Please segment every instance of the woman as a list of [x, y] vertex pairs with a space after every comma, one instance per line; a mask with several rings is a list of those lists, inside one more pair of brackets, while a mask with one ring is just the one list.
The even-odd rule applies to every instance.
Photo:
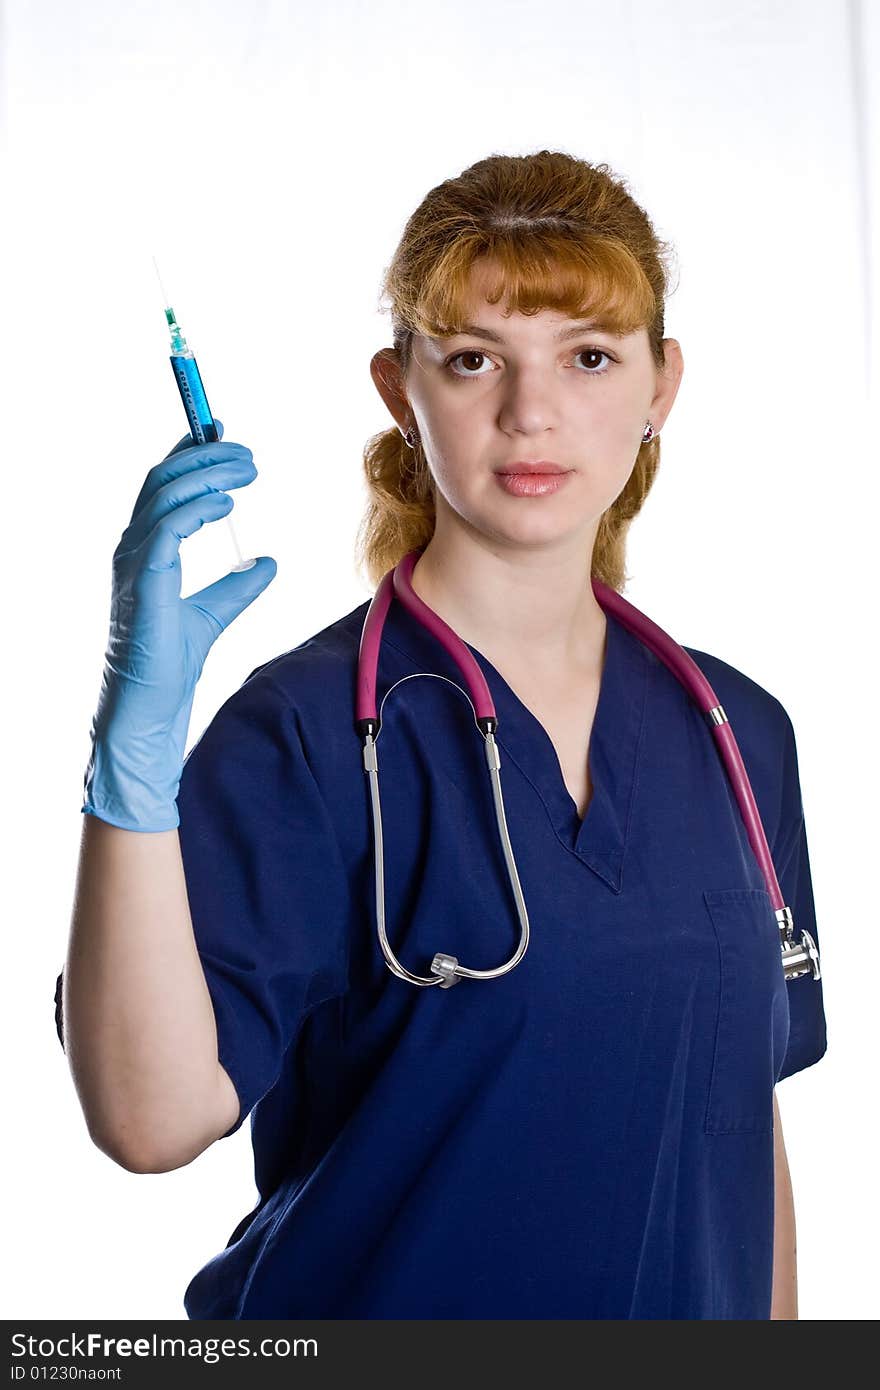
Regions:
[[[86, 790], [89, 831], [65, 983], [72, 1062], [94, 1140], [133, 1171], [167, 1172], [238, 1129], [250, 1112], [259, 1201], [184, 1294], [189, 1318], [796, 1318], [793, 1206], [773, 1084], [823, 1056], [825, 1025], [820, 981], [783, 978], [775, 919], [733, 795], [701, 713], [666, 666], [598, 603], [589, 578], [624, 587], [626, 534], [657, 473], [660, 433], [682, 380], [680, 344], [663, 336], [667, 247], [609, 167], [545, 151], [484, 159], [431, 191], [410, 219], [386, 276], [395, 340], [370, 366], [395, 425], [370, 441], [364, 458], [370, 497], [358, 548], [372, 585], [414, 550], [413, 590], [469, 645], [495, 700], [507, 820], [531, 927], [529, 950], [513, 971], [452, 989], [418, 989], [389, 970], [375, 939], [373, 841], [362, 744], [352, 726], [359, 641], [369, 602], [255, 670], [219, 711], [179, 770], [192, 690], [209, 643], [275, 574], [271, 559], [181, 602], [182, 663], [167, 602], [161, 638], [136, 644], [141, 663], [167, 658], [164, 717], [146, 716], [143, 671], [120, 692], [118, 649], [106, 675]], [[519, 936], [471, 709], [451, 656], [399, 602], [390, 604], [379, 661], [386, 921], [395, 955], [416, 971], [441, 950], [485, 970], [509, 958]], [[727, 711], [752, 782], [783, 893], [797, 924], [817, 937], [794, 735], [786, 710], [769, 692], [719, 658], [688, 648]], [[143, 575], [150, 536], [175, 556], [178, 538], [219, 513], [223, 491], [255, 476], [247, 449], [180, 447], [149, 480], [117, 555]], [[108, 883], [127, 896], [125, 941], [107, 917]], [[121, 614], [150, 607], [146, 584]]]

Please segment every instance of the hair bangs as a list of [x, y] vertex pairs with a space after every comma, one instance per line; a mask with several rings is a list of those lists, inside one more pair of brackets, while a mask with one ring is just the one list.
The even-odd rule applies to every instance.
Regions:
[[590, 319], [607, 331], [623, 337], [651, 323], [657, 310], [653, 290], [638, 262], [621, 242], [605, 238], [586, 238], [575, 242], [569, 236], [536, 234], [534, 227], [526, 236], [506, 235], [487, 242], [482, 238], [459, 237], [427, 273], [418, 301], [411, 306], [414, 331], [437, 337], [453, 336], [474, 319], [476, 309], [471, 273], [475, 266], [488, 269], [486, 297], [491, 304], [504, 303], [504, 311], [533, 315], [546, 308], [574, 318]]

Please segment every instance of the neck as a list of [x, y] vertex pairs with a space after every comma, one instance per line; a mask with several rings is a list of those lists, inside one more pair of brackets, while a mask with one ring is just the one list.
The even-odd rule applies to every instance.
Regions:
[[454, 535], [445, 541], [435, 533], [413, 568], [412, 586], [417, 595], [465, 641], [487, 656], [495, 665], [521, 668], [534, 675], [566, 669], [589, 673], [601, 671], [605, 648], [606, 618], [589, 581], [589, 547], [585, 550], [582, 539], [565, 549], [532, 553], [494, 550], [467, 537]]

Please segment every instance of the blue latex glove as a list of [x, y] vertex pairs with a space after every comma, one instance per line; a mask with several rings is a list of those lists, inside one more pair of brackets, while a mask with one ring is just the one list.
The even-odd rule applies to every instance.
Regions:
[[92, 751], [84, 780], [84, 811], [123, 829], [160, 832], [180, 825], [176, 803], [195, 688], [208, 653], [217, 636], [270, 584], [278, 568], [272, 557], [260, 557], [250, 570], [230, 573], [188, 598], [181, 598], [180, 540], [229, 513], [235, 503], [223, 489], [246, 486], [258, 475], [249, 448], [223, 440], [196, 446], [189, 434], [147, 476], [129, 522], [114, 553], [110, 631], [98, 707], [91, 724]]

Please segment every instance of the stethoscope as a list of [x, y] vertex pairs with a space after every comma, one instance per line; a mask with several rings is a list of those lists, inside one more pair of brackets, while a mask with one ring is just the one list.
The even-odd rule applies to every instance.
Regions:
[[[524, 956], [529, 940], [529, 922], [507, 828], [500, 782], [500, 756], [494, 736], [498, 725], [494, 704], [482, 670], [468, 648], [455, 633], [413, 590], [410, 577], [422, 550], [414, 548], [380, 581], [365, 617], [359, 648], [355, 728], [364, 741], [363, 759], [370, 786], [374, 836], [377, 933], [382, 952], [393, 974], [418, 986], [437, 985], [448, 989], [461, 978], [492, 979], [511, 971]], [[483, 738], [499, 834], [521, 928], [520, 942], [509, 961], [491, 970], [474, 970], [461, 965], [455, 956], [437, 952], [431, 961], [431, 976], [419, 976], [404, 968], [390, 948], [385, 927], [383, 842], [376, 743], [381, 728], [376, 709], [377, 670], [382, 633], [393, 595], [443, 645], [456, 662], [468, 686], [477, 726]], [[799, 943], [794, 940], [793, 914], [783, 899], [750, 782], [728, 719], [705, 676], [687, 652], [661, 628], [609, 586], [592, 577], [591, 581], [596, 600], [666, 664], [703, 711], [725, 763], [752, 847], [765, 880], [780, 931], [783, 972], [786, 983], [811, 971], [815, 981], [820, 978], [819, 952], [811, 933], [802, 929]]]

